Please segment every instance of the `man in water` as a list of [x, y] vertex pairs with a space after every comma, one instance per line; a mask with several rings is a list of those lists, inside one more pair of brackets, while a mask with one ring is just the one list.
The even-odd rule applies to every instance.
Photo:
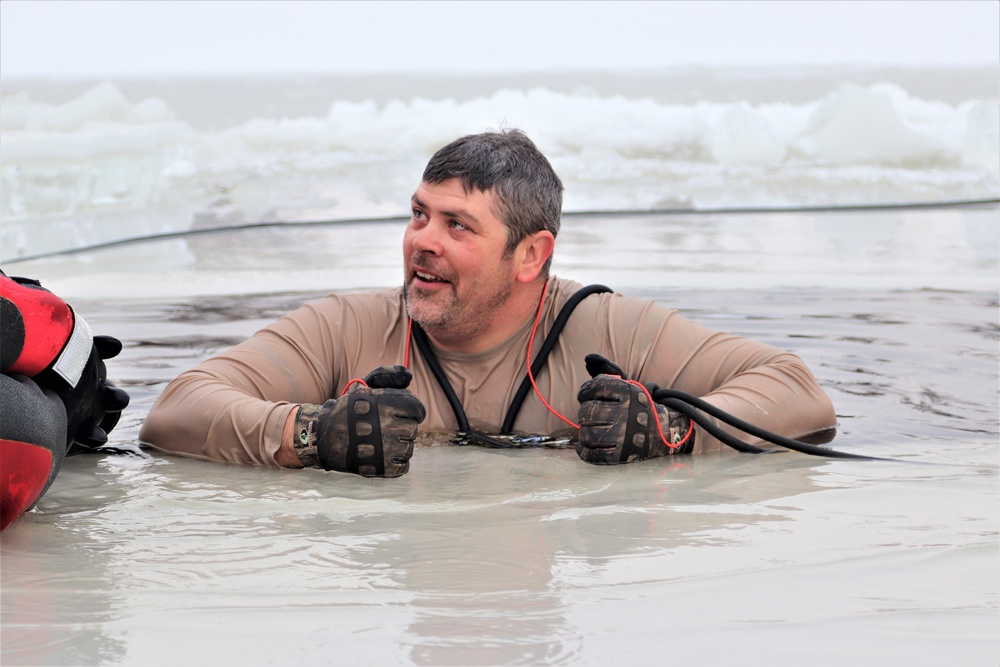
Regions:
[[[690, 393], [748, 422], [789, 437], [800, 437], [835, 427], [834, 407], [801, 358], [771, 346], [706, 328], [657, 303], [597, 290], [581, 291], [581, 285], [551, 276], [549, 270], [560, 223], [563, 186], [547, 160], [522, 131], [508, 130], [463, 137], [440, 149], [430, 160], [412, 198], [412, 213], [403, 241], [404, 285], [400, 288], [330, 296], [297, 309], [240, 344], [174, 379], [158, 399], [140, 432], [140, 440], [162, 450], [206, 459], [293, 467], [312, 466], [370, 476], [394, 477], [407, 473], [416, 433], [460, 433], [470, 442], [497, 444], [499, 434], [573, 438], [582, 461], [609, 464], [718, 450], [719, 439], [675, 410], [653, 401], [643, 383]], [[543, 349], [551, 348], [547, 359], [537, 361]]]

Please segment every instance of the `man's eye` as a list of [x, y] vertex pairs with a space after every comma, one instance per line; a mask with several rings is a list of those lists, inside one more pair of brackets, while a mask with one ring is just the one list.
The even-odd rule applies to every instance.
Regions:
[[419, 220], [424, 218], [424, 212], [418, 209], [413, 209], [412, 212], [412, 217]]
[[466, 230], [469, 228], [462, 223], [456, 220], [449, 220], [449, 224], [452, 228], [462, 230]]

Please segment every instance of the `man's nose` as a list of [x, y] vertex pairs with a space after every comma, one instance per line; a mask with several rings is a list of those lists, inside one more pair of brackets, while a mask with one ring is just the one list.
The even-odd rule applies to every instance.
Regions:
[[443, 230], [440, 224], [433, 221], [413, 232], [412, 242], [415, 249], [435, 255], [441, 255], [443, 251], [442, 238]]

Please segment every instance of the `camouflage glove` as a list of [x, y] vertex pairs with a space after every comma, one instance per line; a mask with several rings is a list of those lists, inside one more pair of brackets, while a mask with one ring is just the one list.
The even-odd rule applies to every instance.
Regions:
[[426, 413], [420, 401], [406, 388], [412, 378], [410, 371], [402, 366], [383, 366], [369, 373], [364, 380], [367, 386], [362, 385], [339, 398], [329, 400], [321, 406], [305, 404], [300, 407], [295, 422], [295, 448], [302, 465], [358, 474], [367, 477], [399, 477], [407, 472], [419, 423], [424, 420]]
[[[618, 464], [658, 457], [690, 453], [694, 444], [694, 432], [687, 416], [651, 401], [641, 386], [626, 381], [620, 369], [610, 362], [595, 369], [614, 374], [599, 373], [582, 385], [578, 395], [579, 403], [579, 438], [577, 453], [583, 461], [594, 464]], [[653, 411], [659, 417], [659, 428]], [[592, 369], [590, 356], [587, 369]]]

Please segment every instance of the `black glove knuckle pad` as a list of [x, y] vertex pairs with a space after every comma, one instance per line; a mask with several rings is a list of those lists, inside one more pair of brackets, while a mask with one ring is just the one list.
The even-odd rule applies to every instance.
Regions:
[[386, 462], [383, 453], [383, 442], [381, 428], [380, 411], [377, 404], [373, 406], [373, 396], [359, 392], [348, 395], [349, 444], [346, 454], [346, 462], [347, 470], [365, 476], [384, 476]]
[[[325, 469], [352, 473], [367, 477], [397, 477], [407, 473], [419, 424], [426, 416], [424, 407], [412, 393], [402, 388], [371, 389], [366, 387], [334, 400], [329, 400], [320, 408], [315, 422], [317, 455], [320, 465]], [[383, 371], [383, 367], [368, 375], [367, 381]], [[391, 374], [395, 379], [389, 384], [398, 384], [398, 373], [394, 370]]]
[[645, 392], [639, 387], [614, 376], [600, 375], [582, 385], [578, 397], [581, 403], [579, 411], [580, 434], [577, 451], [582, 460], [590, 463], [611, 465], [678, 453], [660, 441], [659, 431], [652, 410], [657, 410], [665, 428], [672, 417], [666, 408], [651, 403]]

